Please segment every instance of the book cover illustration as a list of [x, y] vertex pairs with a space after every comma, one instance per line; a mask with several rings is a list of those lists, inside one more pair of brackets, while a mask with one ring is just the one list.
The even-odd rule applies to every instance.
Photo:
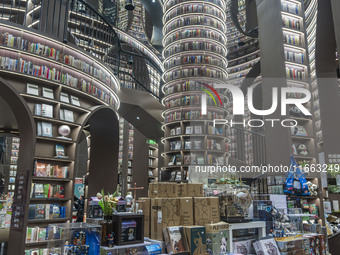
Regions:
[[173, 252], [176, 253], [185, 252], [187, 251], [185, 239], [184, 240], [184, 235], [183, 228], [181, 227], [168, 227], [169, 238], [171, 247]]

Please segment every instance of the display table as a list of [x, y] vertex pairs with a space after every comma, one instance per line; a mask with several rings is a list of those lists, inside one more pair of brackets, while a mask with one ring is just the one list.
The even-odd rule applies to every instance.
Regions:
[[100, 255], [107, 255], [130, 254], [130, 253], [132, 250], [137, 252], [139, 251], [143, 251], [145, 247], [145, 246], [153, 244], [151, 242], [147, 241], [146, 241], [143, 243], [135, 244], [123, 245], [111, 247], [107, 247], [101, 246], [100, 251]]
[[238, 223], [234, 223], [230, 224], [230, 228], [228, 232], [228, 242], [229, 252], [234, 252], [233, 249], [233, 230], [250, 229], [258, 229], [258, 238], [261, 238], [266, 236], [266, 222], [262, 221], [253, 221], [255, 222]]

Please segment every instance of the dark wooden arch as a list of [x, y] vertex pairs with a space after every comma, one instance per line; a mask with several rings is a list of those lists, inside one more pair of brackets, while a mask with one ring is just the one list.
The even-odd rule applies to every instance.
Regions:
[[30, 189], [29, 183], [31, 183], [31, 178], [33, 171], [34, 156], [36, 143], [36, 130], [32, 114], [25, 101], [10, 84], [9, 82], [0, 77], [0, 95], [9, 106], [15, 116], [18, 128], [20, 141], [20, 146], [18, 162], [17, 175], [25, 176], [26, 190], [23, 194], [23, 198], [19, 201], [18, 196], [18, 192], [17, 190], [18, 186], [17, 184], [14, 197], [13, 208], [17, 205], [23, 208], [22, 214], [20, 217], [20, 227], [14, 227], [14, 219], [13, 214], [11, 225], [9, 241], [9, 247], [8, 254], [23, 254], [25, 245], [24, 246], [27, 224]]
[[[82, 132], [89, 124], [89, 131], [91, 135], [91, 140], [89, 174], [87, 178], [88, 182], [88, 192], [87, 197], [95, 196], [102, 189], [111, 193], [115, 190], [117, 185], [118, 171], [119, 134], [119, 118], [117, 113], [111, 107], [105, 106], [98, 106], [91, 108], [91, 113], [83, 117], [79, 122], [83, 124], [77, 138], [77, 145], [82, 138]], [[77, 158], [76, 162], [75, 169], [78, 167]]]

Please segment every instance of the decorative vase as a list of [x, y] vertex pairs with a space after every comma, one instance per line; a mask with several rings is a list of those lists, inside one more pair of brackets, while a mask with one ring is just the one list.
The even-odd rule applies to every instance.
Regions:
[[101, 231], [101, 246], [106, 246], [108, 245], [107, 238], [109, 234], [112, 234], [113, 230], [113, 216], [111, 215], [104, 215], [104, 219], [101, 223], [102, 230]]

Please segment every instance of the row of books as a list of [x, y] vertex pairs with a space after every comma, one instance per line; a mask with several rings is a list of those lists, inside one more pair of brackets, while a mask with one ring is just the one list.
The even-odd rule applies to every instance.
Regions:
[[165, 41], [165, 45], [167, 45], [177, 40], [189, 38], [196, 38], [198, 37], [212, 39], [216, 40], [222, 43], [225, 43], [225, 38], [226, 37], [222, 36], [223, 32], [217, 32], [213, 30], [205, 29], [186, 29], [186, 30], [179, 32], [174, 33], [169, 35]]
[[56, 185], [48, 184], [36, 183], [32, 183], [31, 196], [31, 198], [65, 198], [65, 189], [64, 185]]
[[297, 79], [300, 80], [304, 80], [306, 78], [306, 74], [304, 70], [300, 70], [293, 68], [286, 67], [286, 74], [287, 78]]
[[28, 52], [33, 53], [51, 58], [60, 61], [61, 59], [61, 55], [62, 55], [60, 51], [54, 48], [47, 46], [44, 45], [40, 43], [34, 43], [24, 39], [20, 36], [15, 36], [7, 32], [5, 32], [0, 34], [0, 44], [19, 49], [24, 50]]
[[225, 67], [225, 63], [218, 58], [204, 55], [193, 55], [189, 56], [186, 56], [174, 58], [170, 59], [172, 60], [166, 61], [164, 66], [165, 68], [169, 68], [173, 67], [177, 65], [192, 63], [201, 63], [215, 65], [219, 66], [223, 68]]
[[35, 220], [52, 219], [65, 218], [66, 216], [66, 207], [64, 206], [60, 206], [57, 204], [30, 204], [29, 207], [29, 212], [28, 219]]
[[[180, 6], [174, 9], [165, 16], [166, 20], [166, 22], [174, 17], [175, 17], [182, 14], [193, 13], [205, 13], [217, 16], [220, 18], [224, 17], [223, 16], [221, 11], [215, 7], [209, 6], [210, 5], [194, 4], [188, 3], [188, 4]], [[176, 4], [177, 3], [170, 3], [168, 2], [166, 6], [167, 6], [167, 8]], [[170, 1], [173, 2], [175, 1]]]
[[93, 75], [108, 85], [110, 85], [110, 77], [107, 73], [100, 69], [92, 66], [92, 65], [81, 60], [75, 58], [74, 56], [66, 54], [63, 57], [63, 53], [59, 50], [45, 45], [40, 43], [34, 43], [24, 39], [18, 35], [17, 37], [7, 32], [3, 32], [5, 33], [1, 33], [0, 40], [0, 44], [19, 49], [57, 60], [66, 64], [70, 65], [79, 69], [89, 74]]
[[[57, 226], [39, 227], [35, 226], [33, 227], [27, 227], [26, 238], [26, 243], [30, 243], [39, 242], [50, 240], [58, 240], [62, 238], [63, 236], [63, 230], [64, 229]], [[39, 254], [41, 253], [36, 253]]]
[[49, 164], [41, 163], [36, 162], [34, 170], [34, 176], [37, 177], [44, 177], [63, 178], [68, 178], [69, 176], [69, 167], [67, 166], [63, 166], [61, 167], [57, 165], [53, 165]]
[[202, 120], [206, 119], [210, 120], [217, 119], [223, 119], [224, 115], [223, 113], [220, 113], [209, 111], [205, 117], [202, 116], [200, 111], [189, 111], [187, 112], [179, 112], [167, 114], [165, 117], [165, 123], [170, 123], [168, 122], [183, 120]]
[[94, 96], [106, 102], [111, 105], [115, 106], [116, 103], [114, 98], [108, 93], [97, 88], [97, 87], [82, 79], [79, 80], [71, 75], [67, 73], [65, 74], [58, 71], [54, 68], [50, 69], [46, 66], [41, 66], [33, 64], [31, 61], [27, 61], [20, 58], [20, 66], [17, 59], [12, 59], [8, 57], [4, 57], [0, 56], [0, 68], [1, 68], [13, 71], [17, 71], [35, 76], [44, 78], [46, 79], [59, 81], [69, 86], [77, 88]]
[[61, 248], [59, 247], [55, 248], [37, 248], [25, 250], [25, 255], [40, 255], [57, 254], [61, 254]]
[[282, 19], [282, 24], [284, 27], [293, 29], [297, 30], [301, 30], [301, 24], [299, 20], [297, 20], [283, 16]]
[[183, 163], [182, 160], [182, 156], [179, 154], [170, 156], [168, 164], [168, 166], [178, 166], [185, 165], [183, 166], [192, 165], [201, 165], [208, 164], [212, 165], [214, 164], [223, 165], [224, 163], [224, 156], [217, 156], [209, 154], [206, 157], [206, 161], [203, 153], [191, 153], [183, 156]]
[[[240, 66], [236, 68], [233, 68], [229, 69], [228, 67], [228, 73], [236, 73], [242, 71], [243, 71], [252, 67], [255, 63], [256, 62], [251, 62], [245, 65]], [[253, 57], [256, 57], [256, 55], [253, 55]]]
[[287, 3], [281, 2], [281, 10], [287, 12], [294, 14], [300, 15], [300, 9], [298, 5], [296, 4]]
[[[260, 53], [259, 52], [257, 53], [252, 55], [235, 61], [228, 61], [228, 67], [232, 67], [238, 65], [240, 65], [244, 63], [248, 62], [257, 58], [260, 57]], [[229, 56], [228, 58], [230, 59]]]
[[196, 50], [201, 50], [208, 51], [224, 55], [226, 55], [226, 53], [225, 48], [221, 47], [220, 45], [216, 43], [199, 41], [195, 41], [193, 42], [185, 42], [176, 44], [170, 47], [165, 49], [164, 52], [165, 57], [169, 57], [171, 55], [182, 52]]
[[[202, 134], [202, 126], [200, 125], [196, 125], [198, 126], [186, 126], [185, 129], [185, 134]], [[180, 127], [176, 127], [178, 128], [174, 128], [170, 130], [170, 134], [171, 136], [180, 135], [182, 134], [182, 128]]]
[[218, 22], [217, 19], [216, 19], [209, 17], [197, 16], [193, 16], [195, 17], [188, 17], [182, 18], [176, 21], [171, 22], [167, 27], [166, 25], [165, 34], [170, 32], [174, 29], [185, 26], [195, 25], [199, 25], [210, 26], [220, 29], [222, 29], [224, 28], [221, 23], [222, 22]]
[[186, 81], [181, 83], [177, 83], [174, 85], [166, 87], [165, 91], [167, 96], [168, 95], [174, 93], [188, 91], [202, 91], [202, 88], [204, 88], [204, 86], [201, 82], [197, 82], [192, 80], [189, 81]]
[[220, 143], [213, 139], [207, 139], [207, 149], [212, 150], [221, 150], [222, 148], [221, 143]]
[[220, 71], [205, 67], [196, 67], [194, 68], [185, 68], [167, 73], [164, 75], [165, 80], [170, 81], [174, 79], [177, 79], [187, 77], [192, 77], [201, 76], [219, 79], [223, 79], [225, 80], [227, 78], [225, 74], [221, 71]]
[[304, 54], [302, 53], [289, 51], [285, 50], [285, 59], [288, 61], [294, 62], [302, 64], [304, 63]]
[[284, 43], [290, 44], [296, 46], [303, 46], [303, 44], [302, 35], [296, 35], [286, 34], [285, 32], [284, 37]]
[[[169, 108], [181, 106], [194, 106], [192, 105], [200, 106], [201, 104], [201, 95], [197, 94], [195, 95], [190, 96], [186, 96], [179, 98], [175, 99], [166, 101], [165, 104], [166, 108]], [[211, 97], [207, 97], [207, 105], [211, 106], [215, 106], [215, 103]]]
[[199, 150], [202, 149], [202, 140], [188, 140], [184, 142], [184, 149], [188, 150], [195, 149]]

